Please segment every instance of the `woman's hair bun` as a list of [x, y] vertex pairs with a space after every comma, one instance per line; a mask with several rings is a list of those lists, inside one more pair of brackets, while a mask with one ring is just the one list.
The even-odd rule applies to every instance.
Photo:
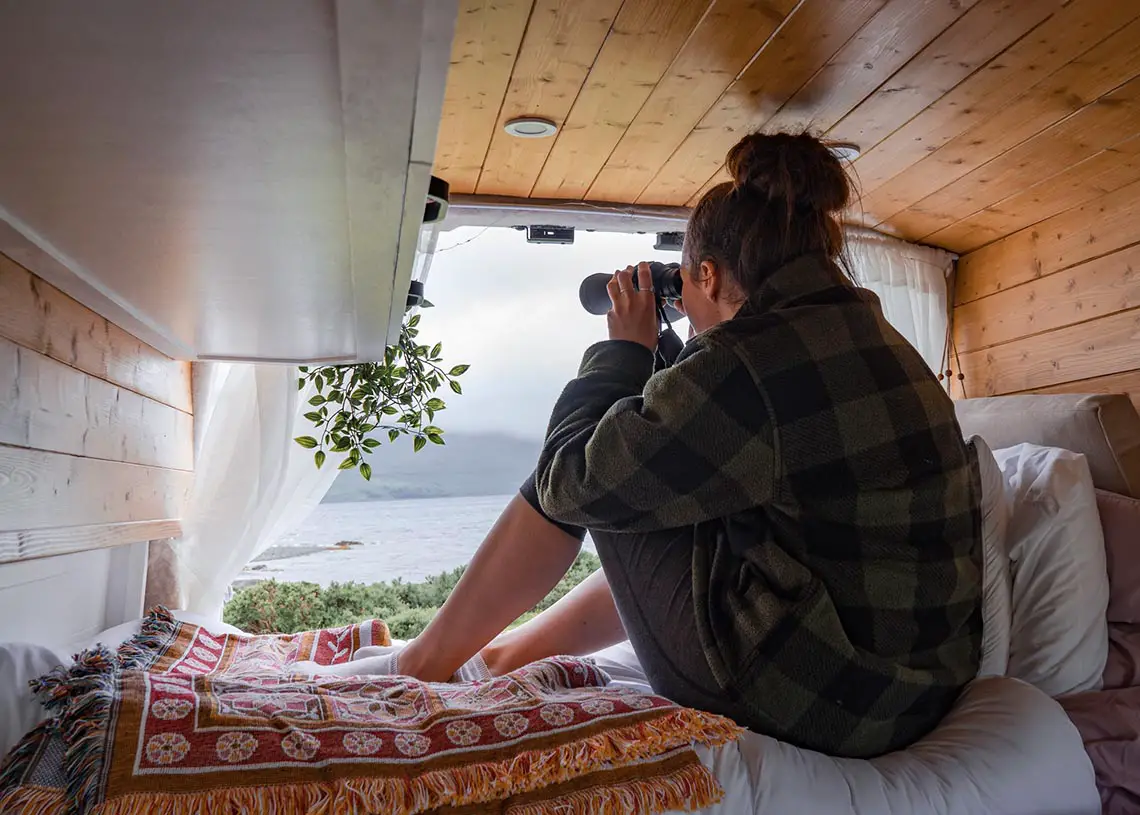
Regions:
[[755, 133], [745, 137], [729, 151], [725, 165], [733, 180], [734, 191], [739, 195], [759, 194], [772, 203], [783, 203], [789, 212], [793, 210], [835, 213], [847, 208], [851, 197], [851, 184], [842, 163], [821, 140], [807, 133], [791, 134], [786, 133], [766, 134]]

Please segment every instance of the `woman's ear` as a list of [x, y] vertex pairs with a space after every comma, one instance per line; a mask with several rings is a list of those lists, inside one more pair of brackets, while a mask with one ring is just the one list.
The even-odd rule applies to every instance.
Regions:
[[711, 260], [705, 260], [700, 263], [697, 281], [705, 296], [711, 301], [716, 301], [723, 288], [721, 271], [716, 263]]

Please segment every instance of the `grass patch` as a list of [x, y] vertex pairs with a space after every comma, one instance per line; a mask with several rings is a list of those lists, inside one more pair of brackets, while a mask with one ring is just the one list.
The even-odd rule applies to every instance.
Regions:
[[[415, 582], [394, 581], [371, 583], [333, 583], [325, 588], [310, 582], [282, 582], [268, 580], [237, 590], [224, 609], [223, 620], [252, 634], [288, 633], [347, 625], [374, 618], [385, 620], [394, 638], [409, 639], [421, 633], [455, 587], [465, 570], [464, 566]], [[519, 618], [513, 625], [522, 623], [554, 604], [600, 566], [600, 561], [592, 552], [581, 551], [567, 574], [536, 607]]]

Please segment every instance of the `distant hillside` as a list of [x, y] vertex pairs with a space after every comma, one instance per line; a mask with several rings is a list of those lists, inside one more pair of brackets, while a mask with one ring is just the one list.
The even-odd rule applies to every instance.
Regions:
[[413, 452], [412, 440], [404, 438], [391, 445], [386, 442], [370, 457], [373, 468], [372, 481], [366, 481], [355, 471], [341, 472], [324, 499], [324, 503], [407, 499], [414, 498], [501, 495], [514, 493], [535, 467], [542, 444], [537, 440], [525, 440], [498, 434], [446, 433], [446, 446], [428, 445], [418, 453]]

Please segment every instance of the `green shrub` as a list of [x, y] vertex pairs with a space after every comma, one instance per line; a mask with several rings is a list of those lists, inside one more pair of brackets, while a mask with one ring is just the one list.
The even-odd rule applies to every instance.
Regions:
[[[416, 582], [393, 581], [369, 584], [355, 583], [334, 583], [326, 588], [307, 582], [281, 582], [269, 579], [238, 590], [224, 608], [224, 621], [254, 634], [285, 633], [346, 625], [372, 618], [382, 619], [389, 625], [393, 638], [410, 639], [421, 633], [463, 575], [465, 566]], [[565, 577], [532, 611], [523, 615], [514, 625], [526, 621], [555, 603], [601, 565], [596, 555], [583, 551], [578, 556]]]

